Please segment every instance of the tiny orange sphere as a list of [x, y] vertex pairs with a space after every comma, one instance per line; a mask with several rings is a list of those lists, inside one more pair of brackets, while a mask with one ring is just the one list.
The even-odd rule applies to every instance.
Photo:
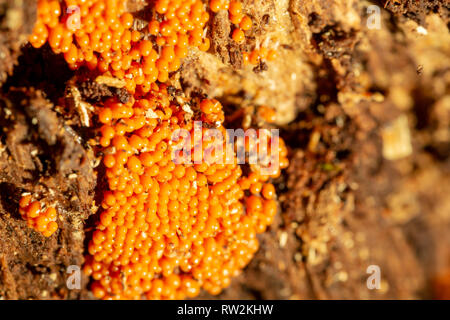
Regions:
[[216, 13], [220, 10], [222, 9], [222, 1], [220, 0], [210, 0], [209, 4], [211, 11]]
[[242, 43], [245, 39], [245, 35], [244, 32], [240, 29], [238, 28], [233, 31], [232, 36], [233, 40], [238, 43]]
[[239, 24], [239, 26], [242, 30], [246, 31], [251, 29], [252, 27], [252, 21], [250, 17], [246, 16], [244, 16]]
[[275, 188], [272, 183], [268, 183], [263, 185], [262, 194], [264, 198], [270, 200], [274, 198], [275, 194]]

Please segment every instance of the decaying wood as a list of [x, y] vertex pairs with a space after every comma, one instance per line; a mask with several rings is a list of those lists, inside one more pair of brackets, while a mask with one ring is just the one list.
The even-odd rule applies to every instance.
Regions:
[[[225, 13], [218, 13], [210, 22], [208, 33], [212, 40], [211, 52], [191, 51], [182, 68], [172, 79], [185, 95], [204, 94], [217, 98], [228, 108], [235, 110], [242, 106], [269, 105], [277, 109], [277, 123], [289, 148], [291, 165], [276, 182], [281, 210], [274, 224], [260, 238], [260, 250], [247, 268], [218, 298], [315, 299], [436, 298], [433, 288], [441, 285], [450, 269], [450, 201], [448, 195], [450, 191], [450, 37], [448, 27], [448, 8], [439, 1], [397, 1], [401, 6], [395, 6], [392, 1], [322, 0], [260, 1], [244, 0], [244, 8], [255, 22], [246, 44], [238, 45], [229, 39], [230, 27]], [[96, 83], [74, 83], [78, 110], [67, 110], [57, 102], [69, 91], [51, 77], [42, 77], [40, 83], [32, 82], [23, 72], [30, 51], [24, 50], [19, 67], [7, 81], [0, 94], [0, 299], [47, 298], [89, 298], [87, 279], [83, 279], [81, 290], [67, 290], [66, 283], [68, 265], [82, 265], [86, 239], [95, 220], [96, 191], [102, 188], [103, 179], [97, 179], [95, 168], [97, 161], [87, 142], [94, 137], [81, 105], [82, 100], [95, 101], [113, 95], [127, 100], [120, 83], [102, 78]], [[37, 193], [59, 204], [61, 228], [57, 236], [47, 239], [28, 228], [17, 213], [17, 203], [22, 191]], [[0, 60], [0, 83], [4, 81], [20, 51], [16, 39], [25, 39], [31, 29], [24, 27], [18, 19], [17, 28], [0, 19], [0, 54], [9, 58]], [[262, 45], [278, 49], [278, 59], [257, 70], [242, 65], [241, 53]], [[34, 1], [0, 1], [0, 12], [26, 17], [30, 14], [25, 6]], [[380, 266], [382, 288], [372, 291], [366, 286], [367, 268], [372, 265]], [[382, 9], [380, 29], [367, 29], [367, 6], [376, 4]], [[55, 60], [45, 48], [33, 52], [48, 64]], [[142, 14], [143, 0], [129, 2], [129, 8]], [[66, 81], [74, 75], [65, 69], [63, 77]]]

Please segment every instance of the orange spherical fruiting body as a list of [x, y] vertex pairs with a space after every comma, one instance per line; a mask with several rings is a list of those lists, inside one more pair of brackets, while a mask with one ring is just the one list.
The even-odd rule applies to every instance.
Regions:
[[216, 13], [222, 9], [223, 9], [223, 7], [222, 0], [210, 0], [209, 4], [211, 11], [215, 12]]
[[235, 29], [232, 34], [232, 37], [235, 42], [240, 43], [241, 43], [245, 40], [245, 36], [244, 32], [240, 29]]
[[242, 14], [243, 7], [241, 2], [233, 0], [232, 0], [229, 5], [229, 13], [233, 15], [238, 15]]
[[260, 106], [258, 109], [258, 114], [268, 123], [274, 123], [276, 119], [276, 113], [274, 109], [266, 106]]

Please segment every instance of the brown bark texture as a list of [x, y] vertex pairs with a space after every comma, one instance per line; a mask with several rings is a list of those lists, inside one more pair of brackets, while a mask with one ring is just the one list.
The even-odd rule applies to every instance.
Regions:
[[[276, 182], [281, 210], [269, 230], [260, 236], [260, 249], [252, 261], [224, 292], [215, 298], [203, 293], [199, 298], [240, 299], [388, 299], [450, 298], [450, 59], [449, 2], [440, 0], [417, 1], [405, 0], [373, 1], [343, 0], [243, 0], [245, 11], [254, 21], [252, 32], [244, 44], [238, 45], [229, 38], [230, 26], [225, 12], [215, 15], [207, 29], [212, 45], [208, 53], [192, 51], [171, 80], [188, 95], [201, 93], [219, 99], [225, 107], [232, 109], [264, 104], [277, 109], [277, 125], [289, 149], [290, 166]], [[107, 96], [127, 97], [113, 88], [77, 81], [60, 56], [53, 55], [49, 48], [33, 49], [26, 42], [35, 20], [37, 0], [0, 1], [0, 299], [91, 299], [87, 279], [83, 278], [81, 290], [67, 290], [67, 266], [83, 264], [86, 245], [94, 225], [99, 193], [103, 183], [99, 159], [86, 142], [95, 135], [92, 128], [82, 126], [82, 118], [75, 107], [61, 107], [60, 100], [69, 96], [71, 86], [77, 86], [84, 100], [94, 100]], [[55, 236], [46, 238], [29, 228], [18, 212], [18, 202], [24, 190], [39, 195], [58, 206], [60, 228]], [[242, 53], [267, 42], [277, 45], [278, 60], [253, 67], [243, 66]], [[381, 272], [381, 289], [370, 290], [367, 286], [367, 267], [377, 265]], [[146, 0], [129, 0], [128, 7], [138, 18], [145, 9]], [[373, 26], [371, 6], [380, 8], [380, 26]]]

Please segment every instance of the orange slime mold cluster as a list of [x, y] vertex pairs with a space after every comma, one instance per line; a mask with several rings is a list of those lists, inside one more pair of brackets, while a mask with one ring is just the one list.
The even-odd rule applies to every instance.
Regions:
[[44, 210], [42, 210], [41, 202], [37, 201], [32, 201], [32, 196], [28, 194], [22, 196], [19, 202], [19, 212], [23, 218], [27, 221], [28, 227], [32, 228], [41, 233], [46, 237], [50, 237], [53, 233], [57, 231], [58, 227], [57, 222], [56, 224], [57, 212], [54, 207], [49, 207]]
[[[99, 223], [88, 248], [91, 255], [85, 266], [85, 272], [96, 280], [91, 288], [97, 298], [139, 298], [143, 295], [150, 299], [178, 299], [197, 296], [201, 287], [214, 295], [229, 285], [231, 277], [235, 276], [250, 260], [259, 246], [255, 234], [263, 232], [272, 221], [277, 211], [275, 188], [267, 179], [279, 176], [281, 168], [287, 166], [286, 149], [281, 140], [279, 146], [280, 160], [274, 171], [263, 176], [255, 166], [249, 176], [243, 176], [241, 168], [234, 159], [230, 164], [220, 164], [226, 161], [210, 164], [205, 161], [198, 164], [174, 164], [172, 133], [178, 129], [185, 129], [194, 135], [193, 121], [184, 122], [186, 114], [182, 107], [172, 100], [165, 86], [153, 84], [150, 93], [127, 104], [123, 104], [111, 99], [97, 112], [102, 123], [100, 140], [105, 149], [104, 161], [109, 188], [104, 194]], [[193, 108], [200, 109], [203, 123], [217, 126], [224, 119], [222, 107], [218, 101], [204, 99]], [[224, 161], [224, 154], [215, 154], [215, 159]], [[156, 118], [146, 119], [145, 114], [155, 114]], [[212, 145], [203, 143], [202, 152]], [[225, 129], [220, 125], [216, 128], [225, 134]], [[190, 153], [194, 154], [195, 142]], [[247, 149], [254, 147], [250, 142]], [[250, 195], [245, 196], [246, 189]]]
[[204, 28], [209, 19], [209, 15], [205, 6], [201, 0], [155, 0], [152, 12], [153, 18], [148, 23], [147, 27], [138, 30], [133, 28], [133, 16], [125, 10], [125, 0], [39, 0], [38, 7], [38, 19], [29, 43], [38, 48], [48, 42], [55, 53], [63, 53], [66, 61], [72, 69], [77, 69], [83, 65], [100, 73], [110, 72], [113, 76], [126, 81], [128, 90], [133, 93], [138, 85], [144, 93], [150, 91], [150, 85], [156, 81], [164, 82], [168, 80], [169, 72], [173, 72], [179, 69], [182, 60], [187, 54], [189, 46], [205, 51], [209, 49], [209, 39], [205, 37]]
[[[91, 288], [95, 297], [102, 299], [180, 299], [197, 296], [201, 288], [212, 294], [218, 294], [248, 263], [258, 248], [257, 233], [264, 232], [277, 213], [276, 190], [269, 180], [280, 176], [280, 170], [288, 165], [286, 148], [282, 140], [271, 136], [267, 139], [246, 140], [244, 144], [245, 151], [265, 149], [270, 153], [272, 139], [278, 139], [277, 159], [268, 158], [264, 165], [273, 168], [270, 172], [260, 165], [249, 164], [245, 174], [236, 157], [236, 149], [229, 155], [225, 142], [209, 141], [201, 145], [200, 154], [206, 154], [206, 148], [223, 143], [222, 152], [213, 153], [215, 161], [195, 162], [193, 158], [198, 145], [194, 138], [189, 145], [190, 161], [180, 163], [174, 162], [173, 151], [177, 144], [173, 140], [174, 133], [181, 129], [195, 137], [195, 119], [206, 125], [200, 130], [203, 135], [210, 128], [215, 128], [226, 137], [226, 131], [222, 124], [225, 118], [222, 106], [217, 100], [195, 98], [184, 102], [168, 93], [166, 84], [170, 72], [177, 71], [190, 46], [207, 52], [210, 40], [205, 36], [205, 26], [209, 18], [205, 4], [199, 0], [156, 0], [150, 10], [152, 19], [138, 31], [133, 16], [125, 11], [124, 1], [112, 0], [66, 0], [62, 1], [39, 0], [39, 18], [30, 41], [37, 48], [48, 42], [54, 51], [65, 55], [66, 60], [74, 70], [85, 65], [94, 74], [106, 74], [126, 81], [126, 87], [133, 96], [127, 104], [111, 99], [96, 107], [96, 118], [100, 124], [98, 142], [102, 152], [108, 188], [103, 193], [102, 208], [96, 228], [89, 243], [84, 272], [94, 279]], [[211, 10], [229, 9], [231, 21], [239, 26], [236, 30], [249, 30], [252, 22], [242, 12], [242, 5], [236, 1], [210, 2]], [[72, 6], [79, 6], [80, 28], [72, 30], [68, 20], [78, 18], [65, 12]], [[262, 118], [269, 122], [274, 120], [274, 110], [262, 106], [259, 111]]]

